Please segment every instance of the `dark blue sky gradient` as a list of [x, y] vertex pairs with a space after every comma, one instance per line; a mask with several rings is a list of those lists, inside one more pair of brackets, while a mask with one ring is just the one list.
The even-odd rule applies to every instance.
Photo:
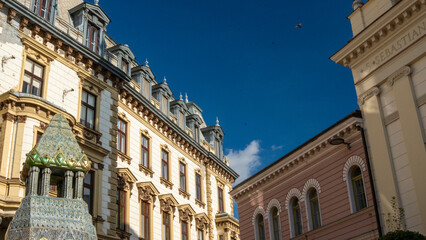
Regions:
[[[109, 1], [101, 0], [100, 5], [112, 20], [106, 32], [115, 39], [117, 43], [128, 44], [142, 65], [147, 57], [149, 64], [160, 83], [165, 75], [168, 83], [176, 98], [187, 91], [190, 101], [194, 101], [204, 110], [203, 115], [208, 125], [213, 125], [217, 115], [225, 134], [224, 149], [243, 149], [253, 140], [260, 140], [261, 149], [260, 156], [262, 163], [257, 170], [261, 169], [358, 108], [351, 72], [347, 69], [330, 61], [329, 57], [341, 48], [351, 37], [350, 23], [346, 18], [352, 11], [350, 0], [313, 1], [255, 0], [214, 0], [155, 0], [147, 1], [143, 0]], [[300, 22], [304, 24], [300, 30], [293, 27]], [[284, 147], [275, 151], [271, 150], [272, 145]]]

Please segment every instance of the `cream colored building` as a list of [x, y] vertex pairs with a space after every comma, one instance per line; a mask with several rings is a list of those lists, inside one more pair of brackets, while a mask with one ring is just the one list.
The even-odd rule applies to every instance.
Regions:
[[426, 0], [370, 0], [364, 3], [360, 0], [354, 0], [353, 5], [354, 10], [348, 17], [352, 25], [353, 37], [344, 47], [330, 58], [337, 63], [349, 67], [352, 71], [359, 104], [364, 120], [376, 190], [382, 226], [385, 232], [393, 229], [387, 223], [388, 213], [392, 213], [391, 200], [395, 196], [399, 205], [405, 212], [404, 222], [409, 230], [417, 231], [426, 235], [426, 191], [425, 187], [426, 179], [426, 153], [425, 149], [426, 137], [426, 38]]
[[[222, 149], [224, 134], [218, 122], [212, 126], [206, 126], [200, 107], [187, 99], [175, 98], [166, 82], [158, 82], [147, 62], [143, 65], [137, 62], [129, 46], [116, 43], [106, 32], [110, 19], [97, 3], [90, 3], [77, 0], [0, 0], [0, 174], [0, 239], [3, 239], [6, 229], [25, 194], [25, 185], [19, 178], [25, 156], [33, 147], [54, 115], [60, 113], [66, 116], [79, 143], [93, 164], [84, 184], [84, 198], [92, 215], [99, 239], [143, 239], [147, 240], [168, 239], [212, 240], [217, 239], [229, 240], [238, 239], [239, 231], [238, 221], [233, 216], [232, 198], [229, 194], [233, 182], [238, 176], [229, 166]], [[60, 196], [61, 182], [51, 186], [51, 194]]]

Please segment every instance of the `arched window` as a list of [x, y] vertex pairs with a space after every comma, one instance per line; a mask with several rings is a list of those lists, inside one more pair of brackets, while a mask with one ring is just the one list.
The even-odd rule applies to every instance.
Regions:
[[300, 235], [303, 231], [302, 226], [301, 209], [300, 208], [299, 200], [297, 197], [293, 197], [290, 202], [291, 210], [290, 208], [291, 215], [290, 219], [292, 224], [292, 229], [293, 237]]
[[356, 212], [367, 207], [366, 197], [365, 195], [364, 186], [361, 169], [357, 166], [353, 166], [349, 173], [350, 173], [350, 190], [352, 193], [352, 198], [353, 212]]
[[257, 234], [258, 240], [264, 240], [266, 239], [265, 235], [264, 220], [262, 213], [257, 216], [256, 223], [257, 229]]
[[280, 231], [281, 233], [280, 222], [279, 212], [277, 208], [278, 207], [273, 207], [270, 214], [270, 219], [271, 219], [270, 223], [272, 223], [271, 230], [271, 234], [272, 240], [280, 240]]
[[308, 191], [306, 199], [308, 199], [307, 204], [308, 215], [309, 223], [309, 230], [313, 230], [319, 228], [321, 225], [320, 207], [319, 202], [317, 190], [314, 188], [312, 188]]

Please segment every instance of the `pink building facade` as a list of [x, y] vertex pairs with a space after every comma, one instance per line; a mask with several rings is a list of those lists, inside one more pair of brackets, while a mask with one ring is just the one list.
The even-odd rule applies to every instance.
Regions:
[[361, 115], [357, 110], [324, 131], [235, 187], [231, 193], [238, 205], [241, 239], [248, 240], [314, 239], [377, 239], [379, 235], [375, 201], [370, 180], [368, 157], [365, 152]]

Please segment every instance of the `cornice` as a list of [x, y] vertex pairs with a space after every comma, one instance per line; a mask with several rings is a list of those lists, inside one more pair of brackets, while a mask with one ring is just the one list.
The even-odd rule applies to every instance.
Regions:
[[274, 178], [281, 176], [289, 171], [298, 167], [302, 163], [307, 161], [318, 154], [323, 152], [327, 148], [331, 147], [330, 140], [334, 137], [338, 136], [343, 138], [350, 135], [355, 131], [357, 131], [359, 127], [362, 123], [360, 118], [354, 117], [349, 120], [338, 125], [338, 128], [328, 131], [316, 137], [313, 141], [306, 143], [294, 151], [286, 155], [277, 161], [268, 166], [259, 173], [255, 175], [236, 186], [234, 188], [230, 193], [235, 199], [254, 191], [259, 187]]
[[121, 89], [120, 94], [120, 98], [124, 100], [129, 108], [134, 111], [140, 116], [147, 117], [149, 123], [152, 121], [152, 125], [156, 125], [159, 130], [161, 129], [163, 133], [180, 147], [184, 149], [187, 149], [191, 156], [193, 155], [202, 162], [210, 165], [212, 169], [228, 178], [231, 183], [238, 177], [238, 174], [228, 166], [215, 155], [209, 152], [205, 149], [193, 139], [188, 136], [180, 127], [175, 124], [156, 108], [145, 98], [128, 84], [124, 84]]
[[[329, 58], [337, 63], [347, 67], [361, 56], [378, 44], [384, 41], [391, 33], [400, 28], [403, 23], [413, 17], [413, 15], [420, 13], [425, 8], [426, 0], [413, 0], [407, 7], [407, 4], [398, 4], [392, 8], [386, 13], [380, 17], [361, 32], [350, 40], [346, 45]], [[411, 1], [402, 1], [407, 2]]]

